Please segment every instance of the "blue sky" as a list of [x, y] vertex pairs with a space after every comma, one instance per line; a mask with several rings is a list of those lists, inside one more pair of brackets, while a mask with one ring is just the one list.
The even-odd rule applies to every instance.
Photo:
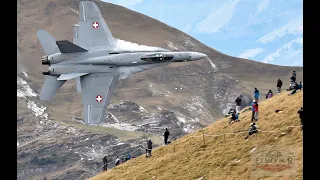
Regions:
[[303, 29], [302, 0], [196, 0], [198, 1], [190, 0], [103, 0], [103, 1], [117, 4], [146, 15], [165, 23], [182, 31], [192, 36], [207, 45], [221, 52], [229, 55], [272, 64], [292, 66], [303, 66], [302, 50], [303, 38]]

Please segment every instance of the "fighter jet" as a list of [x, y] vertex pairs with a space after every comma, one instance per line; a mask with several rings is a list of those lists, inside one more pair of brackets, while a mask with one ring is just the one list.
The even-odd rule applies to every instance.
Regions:
[[49, 65], [48, 71], [42, 73], [45, 77], [45, 81], [40, 94], [40, 100], [45, 101], [50, 101], [63, 84], [70, 79], [76, 79], [76, 85], [77, 91], [82, 93], [82, 101], [84, 108], [84, 120], [86, 124], [91, 125], [100, 123], [104, 117], [110, 99], [119, 78], [127, 74], [132, 74], [153, 68], [167, 65], [175, 62], [192, 61], [204, 58], [207, 55], [196, 52], [172, 52], [166, 49], [162, 49], [155, 51], [125, 51], [121, 50], [116, 46], [116, 42], [102, 16], [100, 11], [95, 3], [91, 1], [80, 1], [79, 8], [79, 23], [74, 25], [73, 42], [65, 40], [56, 41], [48, 32], [41, 30], [37, 31], [37, 36], [42, 47], [46, 55], [42, 57], [42, 65]]

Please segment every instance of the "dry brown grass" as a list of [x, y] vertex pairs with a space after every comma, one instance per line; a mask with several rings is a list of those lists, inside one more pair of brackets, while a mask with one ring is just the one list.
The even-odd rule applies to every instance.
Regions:
[[[267, 133], [261, 132], [257, 135], [252, 135], [246, 142], [244, 139], [245, 134], [225, 135], [225, 142], [223, 136], [215, 137], [211, 137], [205, 136], [205, 146], [203, 146], [202, 133], [209, 134], [216, 134], [245, 131], [249, 129], [251, 110], [240, 114], [241, 121], [228, 126], [228, 119], [224, 118], [203, 129], [191, 134], [185, 136], [179, 139], [167, 146], [160, 147], [154, 150], [152, 158], [138, 157], [120, 165], [107, 172], [102, 172], [90, 180], [131, 179], [151, 179], [164, 180], [179, 179], [183, 180], [190, 179], [197, 179], [203, 177], [203, 179], [255, 179], [252, 173], [251, 166], [252, 167], [250, 150], [257, 147], [257, 150], [269, 146], [277, 146], [291, 150], [296, 153], [297, 171], [290, 176], [264, 177], [261, 179], [302, 179], [302, 131], [298, 128], [288, 128], [288, 126], [300, 126], [300, 121], [297, 112], [302, 105], [303, 101], [303, 90], [289, 97], [285, 91], [284, 92], [260, 103], [260, 110], [258, 125], [260, 130], [269, 131], [279, 131], [275, 133]], [[282, 113], [275, 113], [276, 108], [282, 110]], [[286, 132], [286, 134], [281, 134], [281, 132]], [[240, 162], [234, 162], [240, 159]]]

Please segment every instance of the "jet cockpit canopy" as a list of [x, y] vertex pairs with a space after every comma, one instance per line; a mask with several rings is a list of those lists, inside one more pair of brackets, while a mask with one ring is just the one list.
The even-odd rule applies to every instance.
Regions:
[[153, 54], [149, 54], [142, 57], [141, 56], [141, 60], [148, 61], [156, 62], [159, 61], [167, 61], [173, 59], [174, 55], [172, 54], [171, 54], [155, 53]]

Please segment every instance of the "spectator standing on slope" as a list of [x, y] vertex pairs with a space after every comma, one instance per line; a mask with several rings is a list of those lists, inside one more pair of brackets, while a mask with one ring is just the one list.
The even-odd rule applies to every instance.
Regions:
[[250, 105], [252, 109], [252, 113], [251, 122], [253, 122], [253, 120], [258, 121], [258, 104], [254, 99], [253, 101]]
[[301, 130], [303, 130], [303, 108], [302, 106], [298, 112], [299, 116], [300, 116], [300, 120], [301, 124], [302, 125]]
[[282, 82], [280, 79], [281, 78], [278, 78], [277, 83], [277, 92], [280, 93], [281, 92]]
[[168, 143], [168, 138], [170, 134], [167, 128], [166, 127], [163, 137], [164, 135], [164, 142], [166, 146]]
[[258, 107], [259, 105], [256, 101], [253, 105], [254, 113], [254, 120], [257, 121], [258, 121]]
[[292, 76], [296, 77], [296, 72], [294, 70]]
[[237, 97], [236, 101], [235, 99], [236, 107], [236, 113], [239, 113], [241, 109], [241, 101], [242, 101], [240, 97]]
[[253, 104], [257, 102], [255, 101], [254, 99], [250, 105], [252, 110], [251, 122], [253, 122], [254, 118], [254, 109]]
[[292, 75], [290, 78], [291, 81], [295, 82], [296, 80], [296, 76]]
[[103, 161], [103, 170], [106, 171], [107, 169], [108, 160], [107, 162], [107, 156], [104, 156]]
[[152, 144], [153, 144], [150, 138], [148, 138], [147, 145], [147, 156], [145, 157], [151, 157], [152, 148]]
[[254, 97], [256, 102], [258, 102], [258, 101], [260, 94], [259, 90], [256, 88], [255, 87], [254, 93]]

